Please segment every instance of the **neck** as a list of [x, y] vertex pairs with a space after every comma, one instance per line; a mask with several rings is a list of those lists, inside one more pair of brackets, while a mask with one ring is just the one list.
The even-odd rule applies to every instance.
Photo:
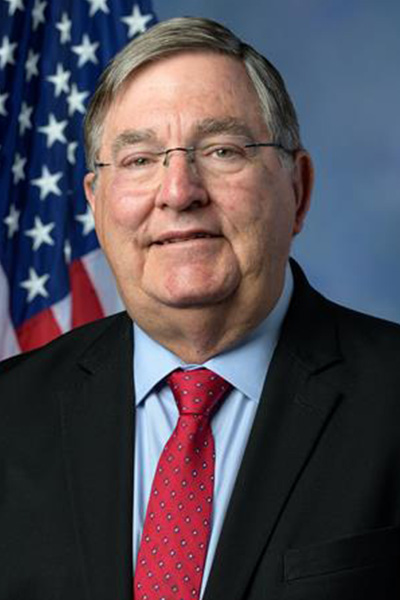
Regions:
[[211, 358], [234, 346], [265, 319], [275, 305], [281, 292], [272, 297], [257, 303], [257, 308], [246, 307], [242, 304], [228, 307], [222, 303], [218, 305], [198, 308], [174, 308], [168, 307], [156, 313], [151, 312], [147, 309], [140, 314], [136, 311], [133, 316], [138, 325], [150, 336], [176, 355], [185, 363], [202, 364]]

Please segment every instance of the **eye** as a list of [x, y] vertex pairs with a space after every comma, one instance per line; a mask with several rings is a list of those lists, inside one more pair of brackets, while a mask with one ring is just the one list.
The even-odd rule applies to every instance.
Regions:
[[121, 160], [120, 167], [124, 169], [142, 169], [153, 165], [157, 163], [160, 159], [157, 153], [151, 152], [136, 152], [133, 154], [131, 154]]
[[230, 144], [214, 144], [216, 145], [208, 146], [204, 151], [205, 155], [212, 158], [223, 160], [233, 160], [243, 158], [244, 154], [244, 150], [239, 146], [234, 145]]

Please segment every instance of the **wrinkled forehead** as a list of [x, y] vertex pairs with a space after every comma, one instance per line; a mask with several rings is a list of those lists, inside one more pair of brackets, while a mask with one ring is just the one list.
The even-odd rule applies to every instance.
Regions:
[[122, 127], [137, 130], [157, 129], [165, 125], [168, 120], [174, 121], [184, 127], [193, 126], [199, 129], [208, 127], [210, 122], [222, 122], [233, 130], [252, 126], [252, 121], [263, 122], [259, 97], [242, 61], [235, 57], [209, 51], [184, 51], [138, 67], [126, 80], [108, 108], [104, 122], [104, 131], [107, 137], [113, 132], [119, 134]]

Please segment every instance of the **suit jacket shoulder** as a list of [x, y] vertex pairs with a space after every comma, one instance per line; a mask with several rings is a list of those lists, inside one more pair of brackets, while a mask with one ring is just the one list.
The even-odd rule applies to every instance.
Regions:
[[107, 338], [107, 331], [110, 335], [119, 330], [124, 332], [124, 338], [128, 335], [131, 322], [128, 314], [124, 311], [119, 313], [90, 323], [72, 330], [38, 349], [17, 355], [0, 362], [0, 379], [7, 373], [20, 372], [19, 369], [26, 369], [43, 368], [47, 374], [45, 380], [53, 373], [60, 375], [63, 371], [68, 370], [68, 366], [76, 363], [79, 359], [93, 345], [103, 337]]
[[365, 314], [341, 305], [326, 298], [310, 286], [299, 266], [291, 260], [295, 281], [295, 292], [284, 327], [284, 331], [289, 343], [293, 345], [298, 356], [313, 361], [315, 356], [314, 347], [318, 348], [318, 352], [324, 355], [334, 347], [336, 353], [354, 365], [354, 370], [360, 369], [362, 373], [367, 374], [371, 366], [375, 364], [375, 371], [392, 371], [397, 375], [398, 370], [397, 366], [400, 349], [400, 325], [374, 316]]
[[132, 597], [132, 536], [133, 406], [131, 321], [125, 312], [72, 331], [38, 350], [7, 360], [0, 365], [0, 580], [0, 598], [78, 600], [119, 598], [125, 600]]

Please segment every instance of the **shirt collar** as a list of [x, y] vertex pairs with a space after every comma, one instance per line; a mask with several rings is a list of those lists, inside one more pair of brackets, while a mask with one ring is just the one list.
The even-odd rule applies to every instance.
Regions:
[[241, 341], [240, 344], [212, 358], [201, 365], [189, 365], [149, 336], [134, 322], [134, 382], [136, 405], [140, 404], [151, 391], [158, 384], [172, 371], [178, 368], [187, 369], [203, 366], [212, 370], [231, 383], [232, 386], [254, 401], [259, 401], [267, 372], [279, 335], [280, 329], [290, 303], [293, 290], [293, 278], [289, 264], [287, 264], [283, 291], [276, 305], [264, 321]]

